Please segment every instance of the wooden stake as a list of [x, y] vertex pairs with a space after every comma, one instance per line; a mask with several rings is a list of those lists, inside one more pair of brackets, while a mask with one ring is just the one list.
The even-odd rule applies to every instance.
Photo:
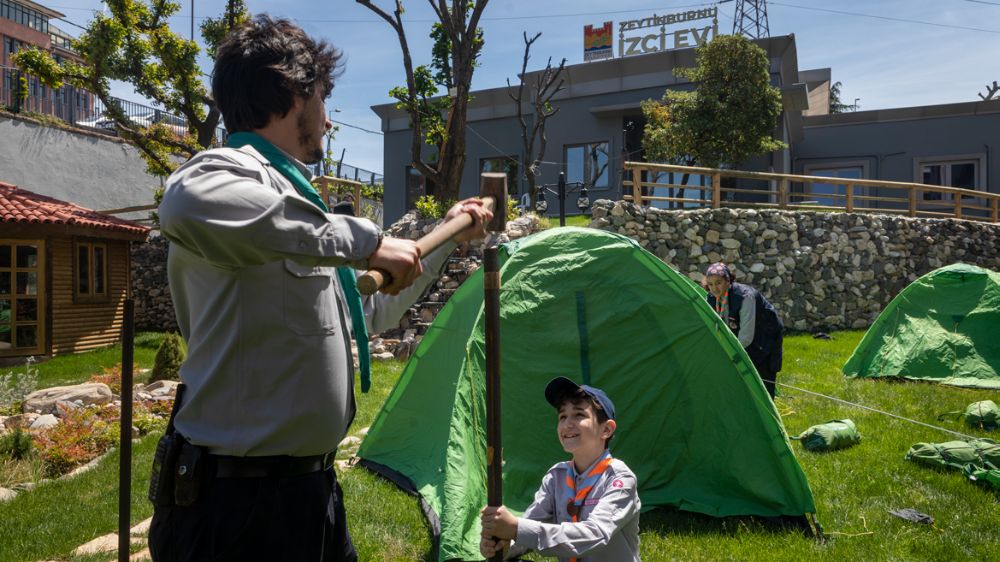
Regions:
[[[494, 246], [486, 249], [484, 253], [484, 305], [485, 327], [486, 391], [486, 404], [487, 412], [486, 431], [487, 449], [486, 453], [487, 471], [487, 498], [489, 506], [497, 507], [503, 505], [502, 480], [501, 400], [500, 313], [500, 281], [498, 248]], [[502, 562], [503, 555], [501, 551], [492, 558], [490, 562]]]

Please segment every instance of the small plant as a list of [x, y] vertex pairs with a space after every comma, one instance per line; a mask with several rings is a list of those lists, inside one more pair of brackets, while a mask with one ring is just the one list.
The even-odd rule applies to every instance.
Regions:
[[15, 460], [21, 460], [29, 458], [34, 451], [34, 444], [29, 434], [25, 432], [19, 426], [11, 432], [0, 437], [0, 457], [5, 456]]
[[518, 205], [518, 201], [512, 198], [508, 198], [507, 201], [506, 217], [507, 221], [511, 221], [518, 218], [521, 214]]
[[62, 422], [57, 425], [35, 436], [35, 444], [44, 463], [44, 472], [47, 477], [58, 477], [102, 454], [118, 442], [120, 433], [118, 420], [120, 415], [120, 410], [113, 406], [61, 409]]
[[[110, 389], [112, 393], [120, 396], [122, 391], [122, 367], [120, 363], [110, 367], [106, 367], [102, 369], [102, 373], [98, 374], [94, 374], [90, 377], [89, 382], [102, 383], [106, 384]], [[133, 372], [137, 371], [139, 367], [136, 363], [133, 368]]]
[[31, 393], [37, 388], [38, 376], [38, 369], [34, 366], [35, 361], [34, 357], [29, 356], [26, 360], [24, 372], [19, 373], [14, 370], [0, 376], [0, 411], [7, 411], [13, 406], [23, 401], [26, 396]]
[[150, 383], [161, 380], [179, 380], [179, 370], [181, 365], [186, 358], [186, 348], [183, 339], [176, 333], [170, 332], [166, 336], [160, 346], [155, 357], [153, 369], [151, 370], [148, 382]]
[[19, 111], [23, 111], [26, 105], [29, 94], [29, 86], [27, 77], [23, 76], [20, 76], [16, 97], [17, 95], [17, 107]]
[[441, 203], [432, 195], [423, 195], [416, 201], [415, 205], [419, 216], [425, 219], [440, 219], [446, 212]]

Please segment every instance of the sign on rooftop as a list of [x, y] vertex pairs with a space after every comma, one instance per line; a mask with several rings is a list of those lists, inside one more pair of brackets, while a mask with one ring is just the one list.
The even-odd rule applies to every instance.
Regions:
[[612, 22], [608, 21], [603, 23], [602, 27], [596, 29], [591, 24], [584, 27], [584, 59], [586, 62], [608, 58], [612, 58], [613, 54], [612, 43], [613, 39], [612, 30]]
[[[717, 7], [673, 13], [661, 16], [656, 14], [644, 18], [619, 22], [619, 39], [618, 56], [622, 57], [645, 54], [667, 50], [699, 46], [709, 41], [718, 35]], [[711, 20], [710, 25], [701, 25], [704, 20]]]

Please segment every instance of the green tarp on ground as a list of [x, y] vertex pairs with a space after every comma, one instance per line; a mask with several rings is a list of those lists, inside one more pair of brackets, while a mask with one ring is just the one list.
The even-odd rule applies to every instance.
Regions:
[[[637, 474], [643, 507], [667, 506], [712, 515], [802, 516], [816, 510], [805, 475], [792, 453], [778, 415], [743, 348], [706, 303], [701, 289], [627, 237], [591, 229], [560, 227], [507, 244], [501, 249], [502, 397], [504, 502], [518, 513], [528, 506], [547, 468], [568, 458], [555, 437], [556, 413], [542, 397], [549, 379], [561, 375], [605, 389], [616, 403], [619, 428], [611, 444], [612, 454], [624, 460]], [[485, 457], [485, 382], [482, 270], [478, 271], [457, 290], [430, 327], [368, 433], [359, 453], [364, 463], [418, 493], [439, 538], [439, 559], [479, 559], [479, 511], [486, 502]]]
[[919, 278], [904, 289], [892, 300], [869, 329], [843, 368], [844, 374], [850, 377], [899, 377], [964, 387], [991, 389], [1000, 389], [1000, 273], [968, 264], [959, 263], [935, 270]]

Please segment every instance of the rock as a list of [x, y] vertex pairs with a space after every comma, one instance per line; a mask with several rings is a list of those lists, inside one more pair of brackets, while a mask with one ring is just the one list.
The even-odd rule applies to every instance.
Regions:
[[0, 487], [0, 503], [4, 503], [13, 499], [17, 495], [16, 491], [6, 488]]
[[58, 425], [59, 421], [55, 415], [51, 414], [45, 414], [38, 417], [31, 425], [29, 429], [33, 431], [41, 431]]
[[724, 248], [732, 250], [734, 249], [738, 249], [741, 245], [739, 241], [735, 239], [721, 239], [721, 244]]
[[391, 352], [384, 352], [382, 353], [378, 353], [371, 356], [372, 359], [378, 361], [387, 361], [395, 359], [395, 355]]
[[758, 262], [753, 264], [752, 264], [750, 268], [750, 272], [755, 273], [762, 273], [765, 269], [765, 265], [762, 263]]
[[344, 450], [356, 448], [360, 446], [362, 439], [358, 437], [354, 436], [347, 436], [338, 444], [338, 449], [344, 449]]
[[53, 387], [34, 392], [25, 397], [22, 412], [54, 413], [56, 404], [60, 401], [74, 402], [79, 399], [84, 405], [103, 405], [109, 403], [112, 399], [112, 392], [106, 384], [100, 383], [86, 383], [78, 385]]
[[718, 244], [720, 240], [720, 231], [712, 229], [706, 232], [705, 237], [705, 241], [711, 244]]
[[175, 396], [179, 382], [171, 380], [158, 380], [144, 387], [143, 391], [153, 397], [164, 396]]

